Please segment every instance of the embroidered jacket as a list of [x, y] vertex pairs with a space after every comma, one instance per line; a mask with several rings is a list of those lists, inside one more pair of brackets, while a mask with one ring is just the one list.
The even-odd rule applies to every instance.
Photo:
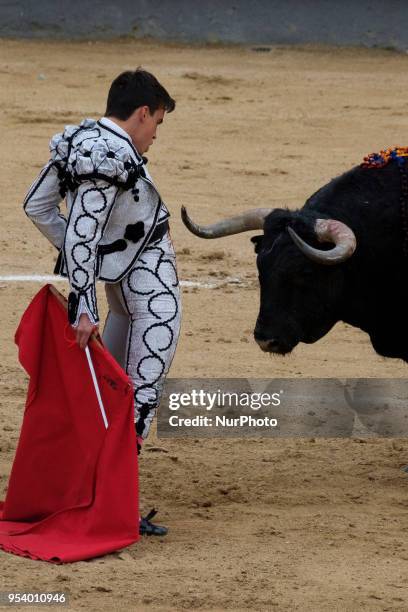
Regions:
[[[65, 131], [54, 136], [50, 143], [51, 157], [30, 189], [24, 201], [24, 210], [33, 222], [60, 252], [55, 272], [68, 276], [71, 290], [68, 307], [70, 322], [77, 326], [81, 314], [86, 312], [95, 325], [98, 321], [95, 287], [96, 278], [111, 283], [118, 282], [131, 270], [150, 238], [157, 224], [167, 220], [169, 214], [145, 166], [146, 159], [140, 156], [126, 132], [109, 119], [103, 118], [98, 121], [86, 119], [78, 126], [66, 126]], [[67, 219], [60, 213], [60, 203], [66, 195]]]

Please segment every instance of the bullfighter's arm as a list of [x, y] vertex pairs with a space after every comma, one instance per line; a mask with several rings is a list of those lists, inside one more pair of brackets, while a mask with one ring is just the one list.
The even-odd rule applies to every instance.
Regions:
[[61, 249], [63, 244], [67, 221], [60, 211], [60, 204], [63, 198], [60, 193], [60, 184], [58, 176], [58, 170], [51, 160], [44, 167], [30, 188], [24, 201], [24, 210], [27, 215], [39, 229], [56, 248]]

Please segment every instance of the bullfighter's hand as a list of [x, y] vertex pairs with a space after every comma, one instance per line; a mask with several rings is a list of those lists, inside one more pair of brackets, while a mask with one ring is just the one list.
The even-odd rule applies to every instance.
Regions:
[[86, 313], [80, 315], [78, 326], [76, 328], [76, 340], [78, 344], [81, 349], [85, 349], [88, 343], [90, 337], [93, 332], [98, 330], [98, 327], [93, 324]]

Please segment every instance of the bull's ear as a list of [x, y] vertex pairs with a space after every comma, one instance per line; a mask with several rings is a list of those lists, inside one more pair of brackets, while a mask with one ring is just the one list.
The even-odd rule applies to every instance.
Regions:
[[263, 235], [257, 235], [259, 236], [255, 236], [250, 239], [251, 241], [255, 246], [255, 253], [259, 253], [262, 247], [262, 244], [264, 237]]

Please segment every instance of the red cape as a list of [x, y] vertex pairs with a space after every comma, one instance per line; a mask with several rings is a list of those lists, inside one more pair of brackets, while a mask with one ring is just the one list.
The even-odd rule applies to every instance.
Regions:
[[139, 539], [138, 476], [136, 441], [134, 425], [132, 386], [127, 376], [106, 349], [93, 340], [89, 346], [108, 425], [106, 429], [85, 352], [76, 345], [72, 328], [68, 325], [66, 310], [55, 289], [47, 285], [36, 295], [23, 315], [15, 337], [19, 350], [19, 359], [30, 377], [22, 429], [10, 477], [6, 499], [0, 506], [0, 548], [13, 553], [47, 561], [70, 562], [102, 555], [127, 546]]

